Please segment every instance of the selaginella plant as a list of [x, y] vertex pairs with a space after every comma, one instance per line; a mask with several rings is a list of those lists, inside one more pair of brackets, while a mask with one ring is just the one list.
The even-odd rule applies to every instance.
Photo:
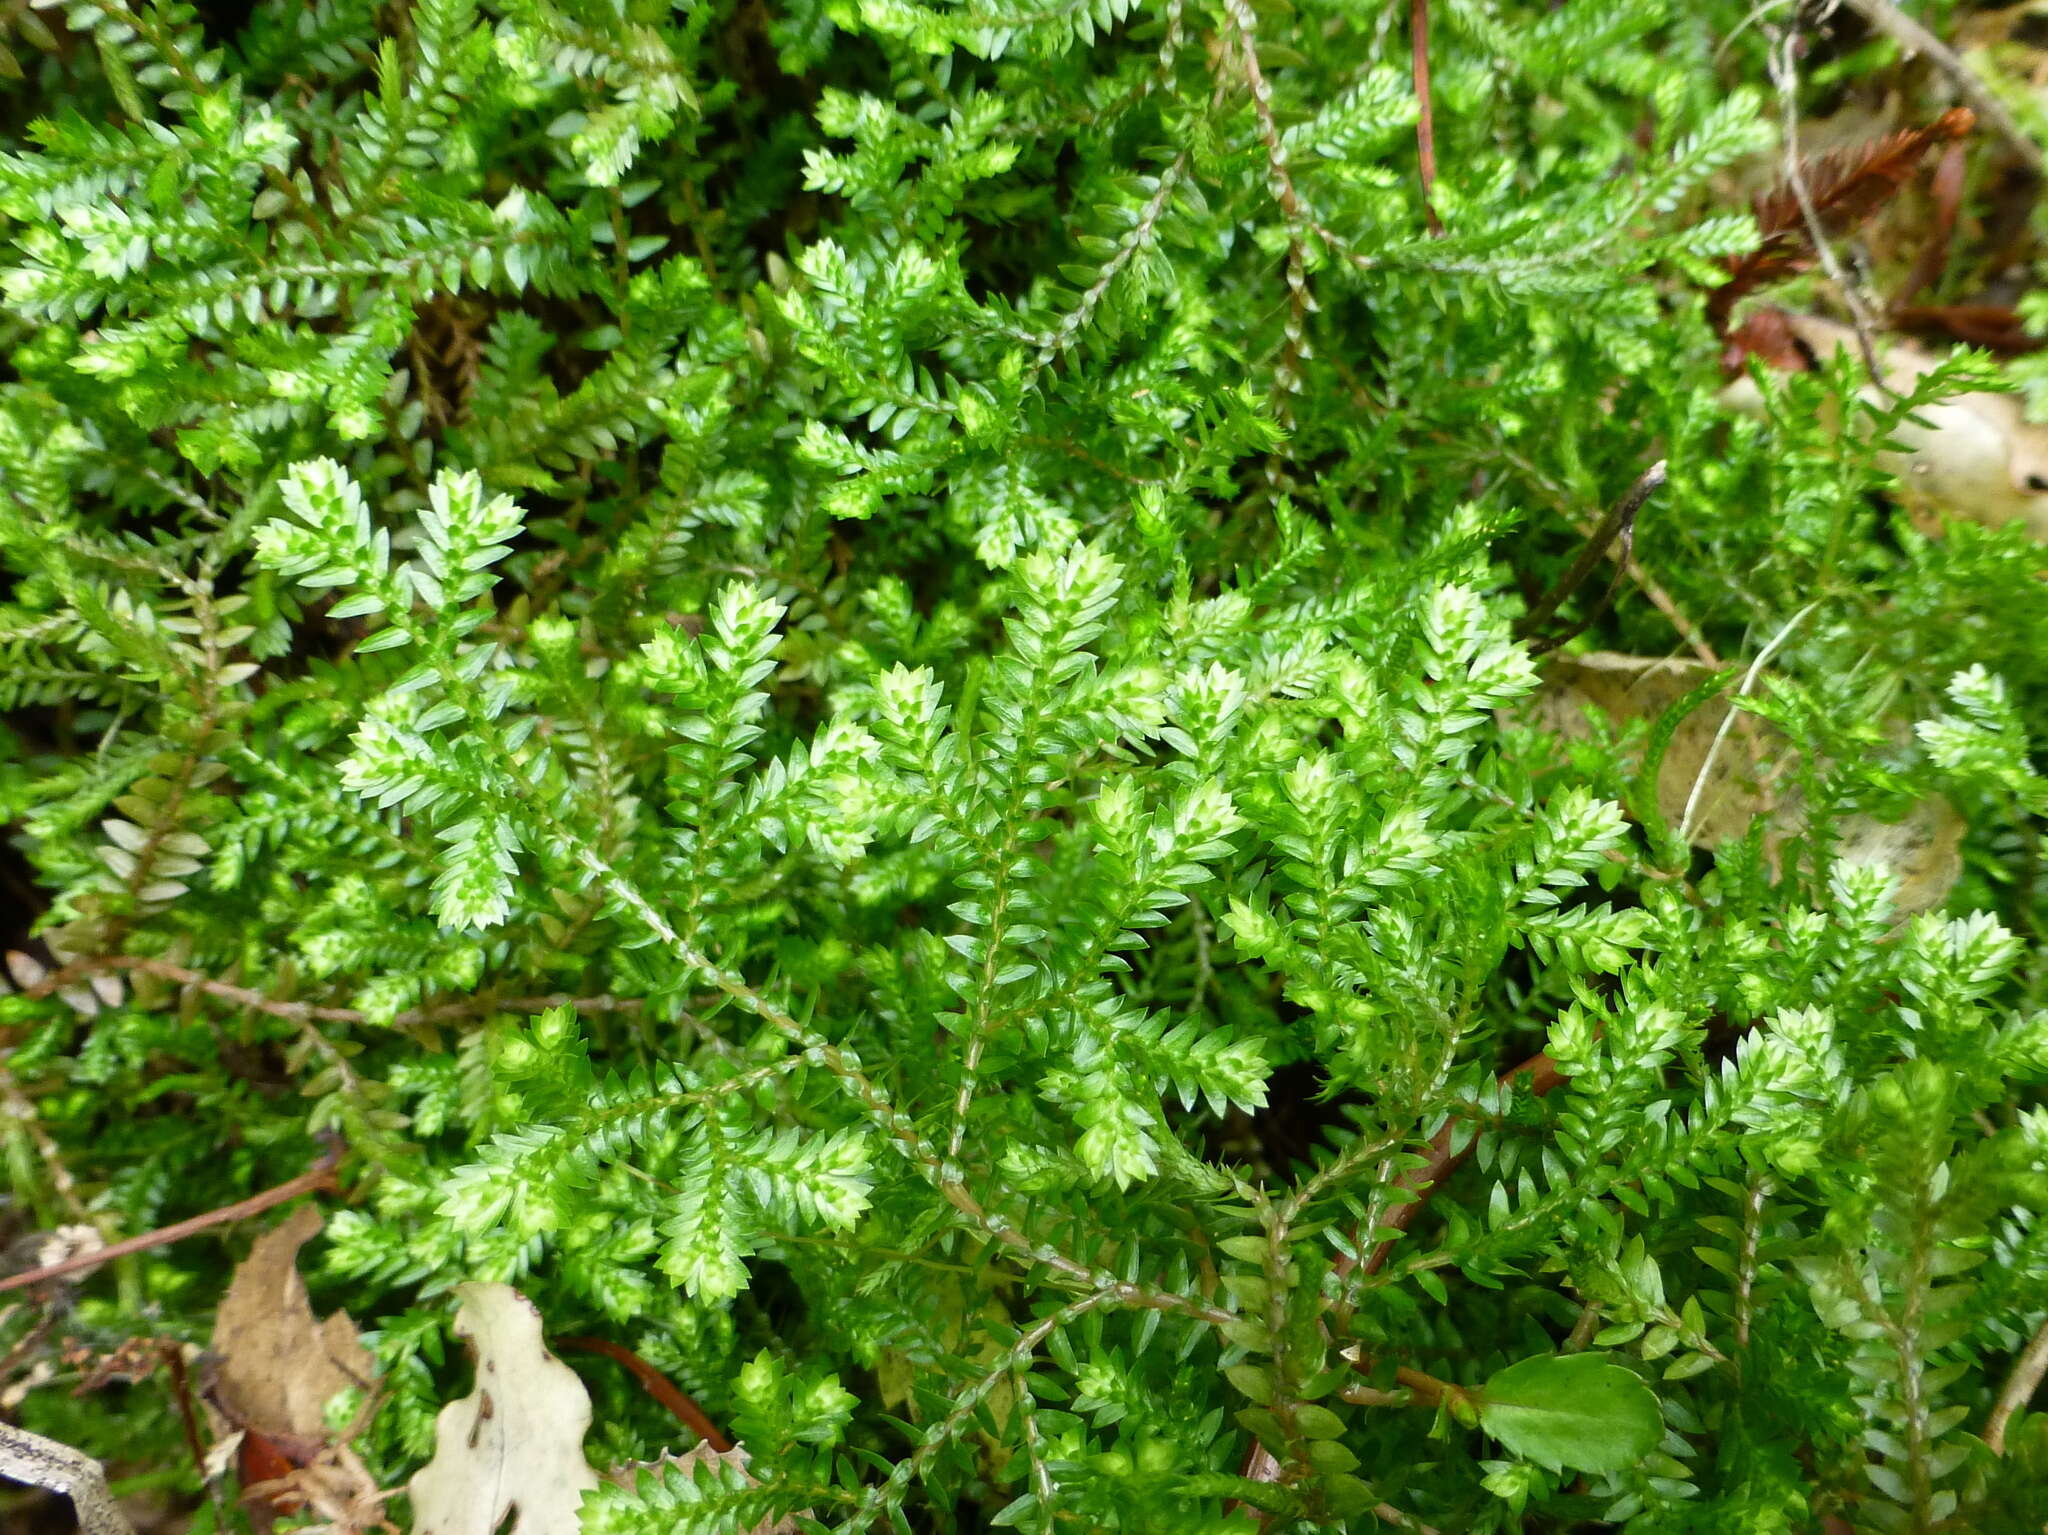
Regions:
[[[673, 1378], [748, 1455], [675, 1460], [689, 1434], [602, 1355], [569, 1354], [596, 1397], [586, 1531], [951, 1531], [2034, 1530], [2048, 1494], [2048, 1423], [2023, 1401], [2048, 1297], [2048, 973], [2033, 745], [2048, 706], [2048, 562], [2019, 525], [1925, 535], [1886, 500], [1873, 454], [1914, 408], [1988, 381], [1981, 356], [1938, 369], [1894, 407], [1858, 405], [1854, 357], [1762, 387], [1768, 421], [1728, 416], [1703, 296], [1756, 241], [1745, 189], [1773, 175], [1787, 107], [1822, 111], [1868, 74], [1936, 112], [1943, 83], [1732, 0], [1440, 0], [1407, 8], [1180, 0], [694, 0], [259, 0], [255, 6], [15, 1], [1, 99], [0, 792], [16, 993], [0, 1001], [7, 1232], [25, 1269], [61, 1227], [116, 1241], [233, 1203], [346, 1143], [308, 1279], [363, 1329], [378, 1381], [328, 1411], [382, 1488], [404, 1489], [468, 1378], [449, 1332], [459, 1284], [514, 1284], [556, 1336], [605, 1338]], [[248, 1230], [231, 1227], [31, 1287], [0, 1315], [1, 1400], [23, 1425], [188, 1498], [191, 1530], [242, 1526], [235, 1500], [203, 1501], [174, 1381], [72, 1395], [80, 1370], [133, 1337], [202, 1344]], [[1669, 706], [1552, 729], [1529, 711], [1555, 645], [1706, 663]], [[1707, 839], [1656, 790], [1675, 733], [1702, 707], [1721, 718], [1697, 773], [1754, 772], [1744, 830]], [[1843, 824], [1900, 825], [1937, 799], [1961, 821], [1959, 866], [1902, 915], [1897, 862], [1846, 850]], [[1587, 577], [1592, 524], [1657, 460], [1669, 476]], [[1429, 176], [1413, 45], [1427, 20]]]

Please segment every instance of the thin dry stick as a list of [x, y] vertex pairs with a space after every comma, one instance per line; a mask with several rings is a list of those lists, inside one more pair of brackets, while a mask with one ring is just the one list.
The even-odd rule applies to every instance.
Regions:
[[1993, 1453], [2001, 1455], [2005, 1452], [2007, 1431], [2011, 1419], [2026, 1406], [2048, 1371], [2048, 1322], [2044, 1322], [2017, 1361], [1986, 1423], [1983, 1440]]
[[[187, 986], [291, 1022], [369, 1022], [367, 1014], [355, 1009], [270, 998], [260, 991], [226, 982], [162, 959], [132, 955], [107, 955], [74, 960], [23, 990], [31, 998], [46, 997], [89, 975], [119, 971], [135, 971]], [[605, 996], [578, 997], [559, 995], [503, 998], [486, 995], [456, 1002], [406, 1010], [389, 1020], [392, 1028], [449, 1020], [489, 1011], [542, 1012], [564, 1006], [583, 1012], [638, 1011], [644, 1004], [641, 998]]]
[[1435, 153], [1429, 53], [1429, 23], [1428, 0], [1411, 0], [1411, 65], [1414, 89], [1418, 104], [1417, 137], [1419, 172], [1426, 225], [1432, 237], [1443, 237], [1446, 231], [1433, 207], [1433, 190], [1437, 170]]
[[[1644, 595], [1666, 618], [1697, 657], [1713, 667], [1721, 664], [1717, 653], [1698, 627], [1628, 551], [1617, 554], [1610, 548], [1606, 557], [1615, 560]], [[1530, 479], [1552, 502], [1569, 526], [1583, 538], [1590, 539], [1594, 531], [1573, 511], [1573, 500], [1563, 487], [1528, 459], [1503, 445], [1500, 450], [1500, 457]]]
[[1753, 661], [1729, 704], [1689, 793], [1678, 829], [1680, 840], [1689, 840], [1697, 806], [1724, 742], [1738, 713], [1737, 702], [1748, 695], [1763, 667], [1791, 636], [1798, 625], [1821, 604], [1819, 598], [1798, 611], [1785, 623]]
[[1793, 59], [1797, 38], [1796, 12], [1794, 20], [1782, 33], [1766, 28], [1772, 42], [1767, 54], [1770, 71], [1779, 91], [1783, 123], [1785, 178], [1797, 202], [1823, 269], [1836, 285], [1849, 310], [1867, 372], [1874, 384], [1890, 393], [1877, 357], [1874, 320], [1856, 285], [1842, 265], [1815, 204], [1798, 147], [1797, 77]]
[[[1618, 537], [1628, 539], [1635, 518], [1650, 496], [1667, 481], [1666, 461], [1659, 460], [1642, 474], [1610, 510], [1584, 544], [1576, 560], [1517, 627], [1523, 635], [1535, 637], [1570, 594], [1582, 584], [1602, 557], [1607, 555]], [[1613, 597], [1615, 587], [1611, 584], [1606, 598], [1575, 627], [1539, 641], [1531, 647], [1531, 654], [1540, 654], [1556, 648], [1588, 626]], [[1619, 582], [1626, 569], [1629, 545], [1625, 543], [1621, 557], [1616, 562], [1615, 584]]]
[[[1645, 597], [1666, 619], [1696, 657], [1711, 666], [1721, 665], [1718, 652], [1665, 588], [1660, 585], [1634, 557], [1630, 549], [1618, 553], [1609, 552]], [[1584, 536], [1590, 536], [1590, 531], [1578, 519], [1567, 516], [1568, 524]]]
[[185, 1363], [182, 1346], [175, 1338], [158, 1339], [158, 1352], [170, 1380], [172, 1399], [177, 1409], [189, 1453], [202, 1484], [206, 1486], [214, 1509], [217, 1528], [226, 1528], [229, 1523], [220, 1480], [207, 1474], [205, 1450], [199, 1428], [199, 1415], [195, 1407], [190, 1378]]
[[346, 1149], [338, 1137], [331, 1137], [326, 1151], [310, 1169], [291, 1180], [236, 1203], [69, 1259], [0, 1279], [0, 1292], [23, 1288], [81, 1270], [93, 1268], [126, 1255], [175, 1242], [200, 1231], [255, 1215], [306, 1192], [338, 1192], [335, 1171]]
[[1996, 130], [2023, 163], [2038, 176], [2045, 170], [2042, 150], [2019, 125], [2002, 103], [1951, 48], [1888, 0], [1847, 0], [1847, 4], [1874, 28], [1894, 40], [1907, 54], [1924, 56], [1946, 76], [1967, 105]]

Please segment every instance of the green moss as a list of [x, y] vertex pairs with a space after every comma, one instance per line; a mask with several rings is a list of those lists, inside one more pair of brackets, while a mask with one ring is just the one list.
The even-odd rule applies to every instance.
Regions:
[[[1436, 5], [1432, 237], [1420, 185], [1404, 19], [1339, 5], [702, 4], [265, 2], [247, 16], [106, 1], [25, 13], [0, 162], [1, 801], [22, 913], [63, 973], [0, 1001], [11, 1236], [82, 1217], [129, 1236], [291, 1178], [336, 1130], [350, 1148], [311, 1282], [369, 1332], [386, 1387], [359, 1447], [386, 1486], [418, 1467], [462, 1368], [444, 1342], [452, 1285], [509, 1280], [563, 1333], [628, 1344], [749, 1441], [753, 1478], [674, 1473], [603, 1492], [591, 1529], [726, 1532], [804, 1509], [828, 1529], [1154, 1531], [1371, 1527], [1377, 1509], [1450, 1530], [1960, 1528], [2027, 1507], [2044, 1459], [2030, 1418], [2000, 1460], [1977, 1444], [2014, 1356], [2048, 1311], [2040, 881], [2030, 735], [2048, 700], [2048, 597], [2020, 529], [1923, 537], [1882, 498], [1869, 456], [1819, 426], [1858, 382], [1846, 366], [1774, 390], [1770, 424], [1729, 419], [1699, 287], [1755, 234], [1722, 175], [1774, 143], [1764, 40], [1739, 4]], [[1566, 740], [1517, 716], [1541, 678], [1522, 620], [1579, 556], [1585, 530], [1655, 460], [1670, 468], [1632, 533], [1658, 599], [1599, 570], [1542, 627], [1628, 654], [1771, 658], [1746, 699], [1794, 749], [1802, 821], [1694, 851], [1638, 767], [1682, 752], [1677, 716]], [[243, 1231], [167, 1246], [75, 1282], [52, 1337], [206, 1339]], [[1943, 795], [1968, 823], [1949, 904], [1898, 926], [1882, 873], [1836, 856], [1845, 823]], [[166, 1383], [73, 1399], [61, 1373], [22, 1403], [27, 1424], [194, 1491]], [[1592, 1452], [1547, 1429], [1535, 1461], [1486, 1436], [1484, 1383], [1513, 1366], [1563, 1422], [1548, 1356], [1592, 1345], [1613, 1411]], [[652, 1460], [687, 1434], [599, 1355], [576, 1355], [599, 1403], [594, 1460]], [[36, 1304], [0, 1317], [12, 1369], [45, 1351]], [[1982, 380], [1963, 366], [1936, 375], [1916, 404]], [[1255, 1435], [1284, 1470], [1246, 1479]]]

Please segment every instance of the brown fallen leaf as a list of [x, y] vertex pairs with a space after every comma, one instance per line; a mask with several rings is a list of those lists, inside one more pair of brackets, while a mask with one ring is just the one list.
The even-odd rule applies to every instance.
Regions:
[[[1694, 846], [1709, 849], [1748, 832], [1753, 817], [1766, 817], [1765, 847], [1774, 860], [1785, 843], [1806, 829], [1805, 804], [1797, 782], [1798, 752], [1773, 724], [1750, 713], [1732, 710], [1733, 681], [1726, 690], [1696, 707], [1675, 729], [1660, 766], [1656, 786], [1658, 814]], [[1528, 706], [1533, 721], [1570, 739], [1590, 735], [1584, 708], [1592, 704], [1616, 722], [1654, 720], [1715, 675], [1717, 669], [1691, 659], [1642, 657], [1610, 652], [1554, 656], [1545, 666], [1543, 684]], [[1905, 917], [1941, 904], [1961, 872], [1960, 844], [1966, 824], [1944, 797], [1930, 795], [1896, 824], [1857, 814], [1838, 820], [1837, 860], [1880, 868], [1897, 877], [1894, 916]]]
[[[1905, 450], [1879, 452], [1877, 464], [1899, 478], [1902, 498], [1931, 533], [1930, 512], [1945, 511], [1994, 527], [2019, 519], [2036, 540], [2048, 541], [2048, 426], [2025, 421], [2018, 396], [2000, 393], [1968, 393], [1921, 409], [1890, 434]], [[1848, 327], [1818, 317], [1781, 312], [1783, 325], [1771, 320], [1755, 333], [1768, 344], [1757, 353], [1782, 366], [1787, 337], [1803, 356], [1823, 364], [1842, 351], [1861, 358], [1855, 333]], [[1908, 341], [1892, 341], [1882, 348], [1878, 361], [1887, 386], [1900, 393], [1910, 392], [1918, 378], [1935, 368], [1938, 359]], [[1765, 414], [1763, 398], [1754, 380], [1744, 374], [1727, 385], [1720, 396], [1725, 405], [1760, 418]], [[1884, 391], [1866, 382], [1859, 396], [1883, 408], [1892, 403]], [[1736, 337], [1759, 324], [1753, 315]]]
[[303, 1465], [290, 1466], [274, 1479], [245, 1486], [244, 1500], [259, 1499], [282, 1512], [310, 1514], [325, 1522], [294, 1527], [294, 1535], [365, 1535], [372, 1530], [397, 1535], [396, 1527], [383, 1516], [382, 1505], [393, 1493], [380, 1490], [367, 1467], [347, 1444], [336, 1444], [322, 1449]]
[[2041, 350], [2043, 339], [2028, 332], [2018, 311], [2010, 306], [1989, 304], [1895, 305], [1889, 310], [1889, 322], [1902, 330], [1931, 339], [1959, 342], [2006, 355], [2019, 355]]
[[307, 1204], [256, 1242], [236, 1272], [218, 1309], [212, 1344], [216, 1358], [206, 1397], [221, 1437], [214, 1456], [224, 1464], [231, 1456], [243, 1485], [243, 1501], [257, 1530], [269, 1530], [276, 1514], [316, 1513], [334, 1535], [354, 1535], [383, 1526], [380, 1491], [367, 1469], [327, 1427], [326, 1404], [342, 1390], [374, 1384], [374, 1362], [345, 1311], [321, 1320], [314, 1315], [296, 1261], [300, 1249], [324, 1224], [317, 1208]]
[[436, 1452], [431, 1462], [410, 1480], [415, 1535], [495, 1535], [514, 1513], [510, 1535], [579, 1535], [579, 1502], [599, 1481], [583, 1455], [582, 1442], [593, 1416], [589, 1396], [580, 1379], [543, 1346], [541, 1317], [530, 1301], [509, 1286], [493, 1282], [459, 1285], [455, 1333], [469, 1342], [476, 1356], [476, 1386], [470, 1395], [445, 1405], [436, 1418]]
[[212, 1400], [236, 1426], [313, 1452], [331, 1440], [325, 1417], [326, 1404], [349, 1387], [369, 1388], [374, 1382], [374, 1362], [345, 1312], [336, 1312], [323, 1322], [314, 1316], [296, 1261], [299, 1250], [324, 1224], [319, 1209], [307, 1204], [256, 1242], [237, 1270], [217, 1312], [212, 1347], [219, 1360], [212, 1382]]

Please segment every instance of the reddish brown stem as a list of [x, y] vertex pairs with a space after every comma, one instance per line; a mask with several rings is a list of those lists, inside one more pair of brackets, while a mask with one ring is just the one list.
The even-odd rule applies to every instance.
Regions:
[[[197, 989], [227, 1001], [294, 1022], [364, 1023], [368, 1016], [360, 1010], [294, 1001], [276, 1000], [259, 991], [219, 980], [165, 960], [135, 955], [111, 955], [75, 960], [24, 989], [24, 996], [43, 998], [93, 974], [134, 971]], [[605, 996], [573, 997], [566, 994], [531, 997], [497, 997], [486, 994], [463, 1001], [410, 1009], [391, 1017], [387, 1026], [398, 1027], [457, 1019], [483, 1011], [538, 1012], [565, 1006], [583, 1012], [639, 1010], [642, 999]]]
[[[1390, 1210], [1380, 1225], [1404, 1232], [1420, 1212], [1428, 1198], [1470, 1154], [1471, 1144], [1454, 1153], [1451, 1149], [1455, 1123], [1448, 1121], [1432, 1140], [1426, 1165], [1398, 1177], [1396, 1186], [1413, 1192], [1417, 1197]], [[1521, 1075], [1529, 1074], [1531, 1091], [1542, 1097], [1566, 1080], [1546, 1052], [1540, 1052], [1500, 1076], [1503, 1084]], [[1462, 1395], [1461, 1389], [1403, 1366], [1396, 1371], [1397, 1382], [1415, 1393], [1414, 1400], [1425, 1405], [1440, 1405], [1450, 1394]], [[1253, 1481], [1276, 1482], [1285, 1474], [1285, 1466], [1255, 1439], [1239, 1474]], [[1394, 1241], [1390, 1237], [1376, 1246], [1361, 1267], [1364, 1274], [1375, 1273], [1385, 1262]], [[1341, 1253], [1332, 1268], [1340, 1281], [1361, 1266]], [[1355, 1368], [1370, 1370], [1370, 1361], [1354, 1359]]]
[[555, 1338], [552, 1342], [555, 1350], [591, 1352], [612, 1359], [632, 1374], [649, 1395], [671, 1412], [714, 1451], [725, 1454], [733, 1445], [712, 1422], [693, 1399], [679, 1389], [658, 1369], [625, 1346], [603, 1338], [581, 1335]]
[[206, 1478], [205, 1453], [181, 1346], [176, 1340], [167, 1338], [159, 1342], [159, 1352], [171, 1382], [173, 1400], [178, 1412], [189, 1452], [203, 1482]]
[[1432, 237], [1443, 237], [1445, 230], [1433, 207], [1433, 189], [1437, 172], [1434, 138], [1429, 52], [1429, 23], [1428, 0], [1411, 0], [1411, 57], [1413, 84], [1418, 104], [1417, 137], [1420, 178], [1426, 224]]
[[[1411, 1192], [1416, 1197], [1390, 1209], [1379, 1225], [1404, 1233], [1420, 1213], [1429, 1198], [1469, 1155], [1473, 1142], [1454, 1152], [1452, 1148], [1457, 1121], [1448, 1121], [1431, 1141], [1425, 1166], [1411, 1170], [1396, 1179], [1396, 1187]], [[1566, 1080], [1546, 1052], [1540, 1052], [1501, 1076], [1503, 1085], [1526, 1073], [1530, 1078], [1530, 1092], [1541, 1097]], [[1360, 1267], [1367, 1276], [1380, 1270], [1390, 1253], [1395, 1238], [1389, 1237], [1377, 1244]], [[1348, 1275], [1355, 1264], [1341, 1254], [1334, 1267], [1340, 1279]]]
[[293, 1179], [236, 1203], [69, 1259], [0, 1279], [0, 1292], [23, 1288], [67, 1274], [96, 1267], [130, 1254], [171, 1243], [212, 1227], [247, 1218], [308, 1192], [338, 1192], [335, 1172], [346, 1149], [339, 1137], [330, 1137], [326, 1151], [310, 1169]]

